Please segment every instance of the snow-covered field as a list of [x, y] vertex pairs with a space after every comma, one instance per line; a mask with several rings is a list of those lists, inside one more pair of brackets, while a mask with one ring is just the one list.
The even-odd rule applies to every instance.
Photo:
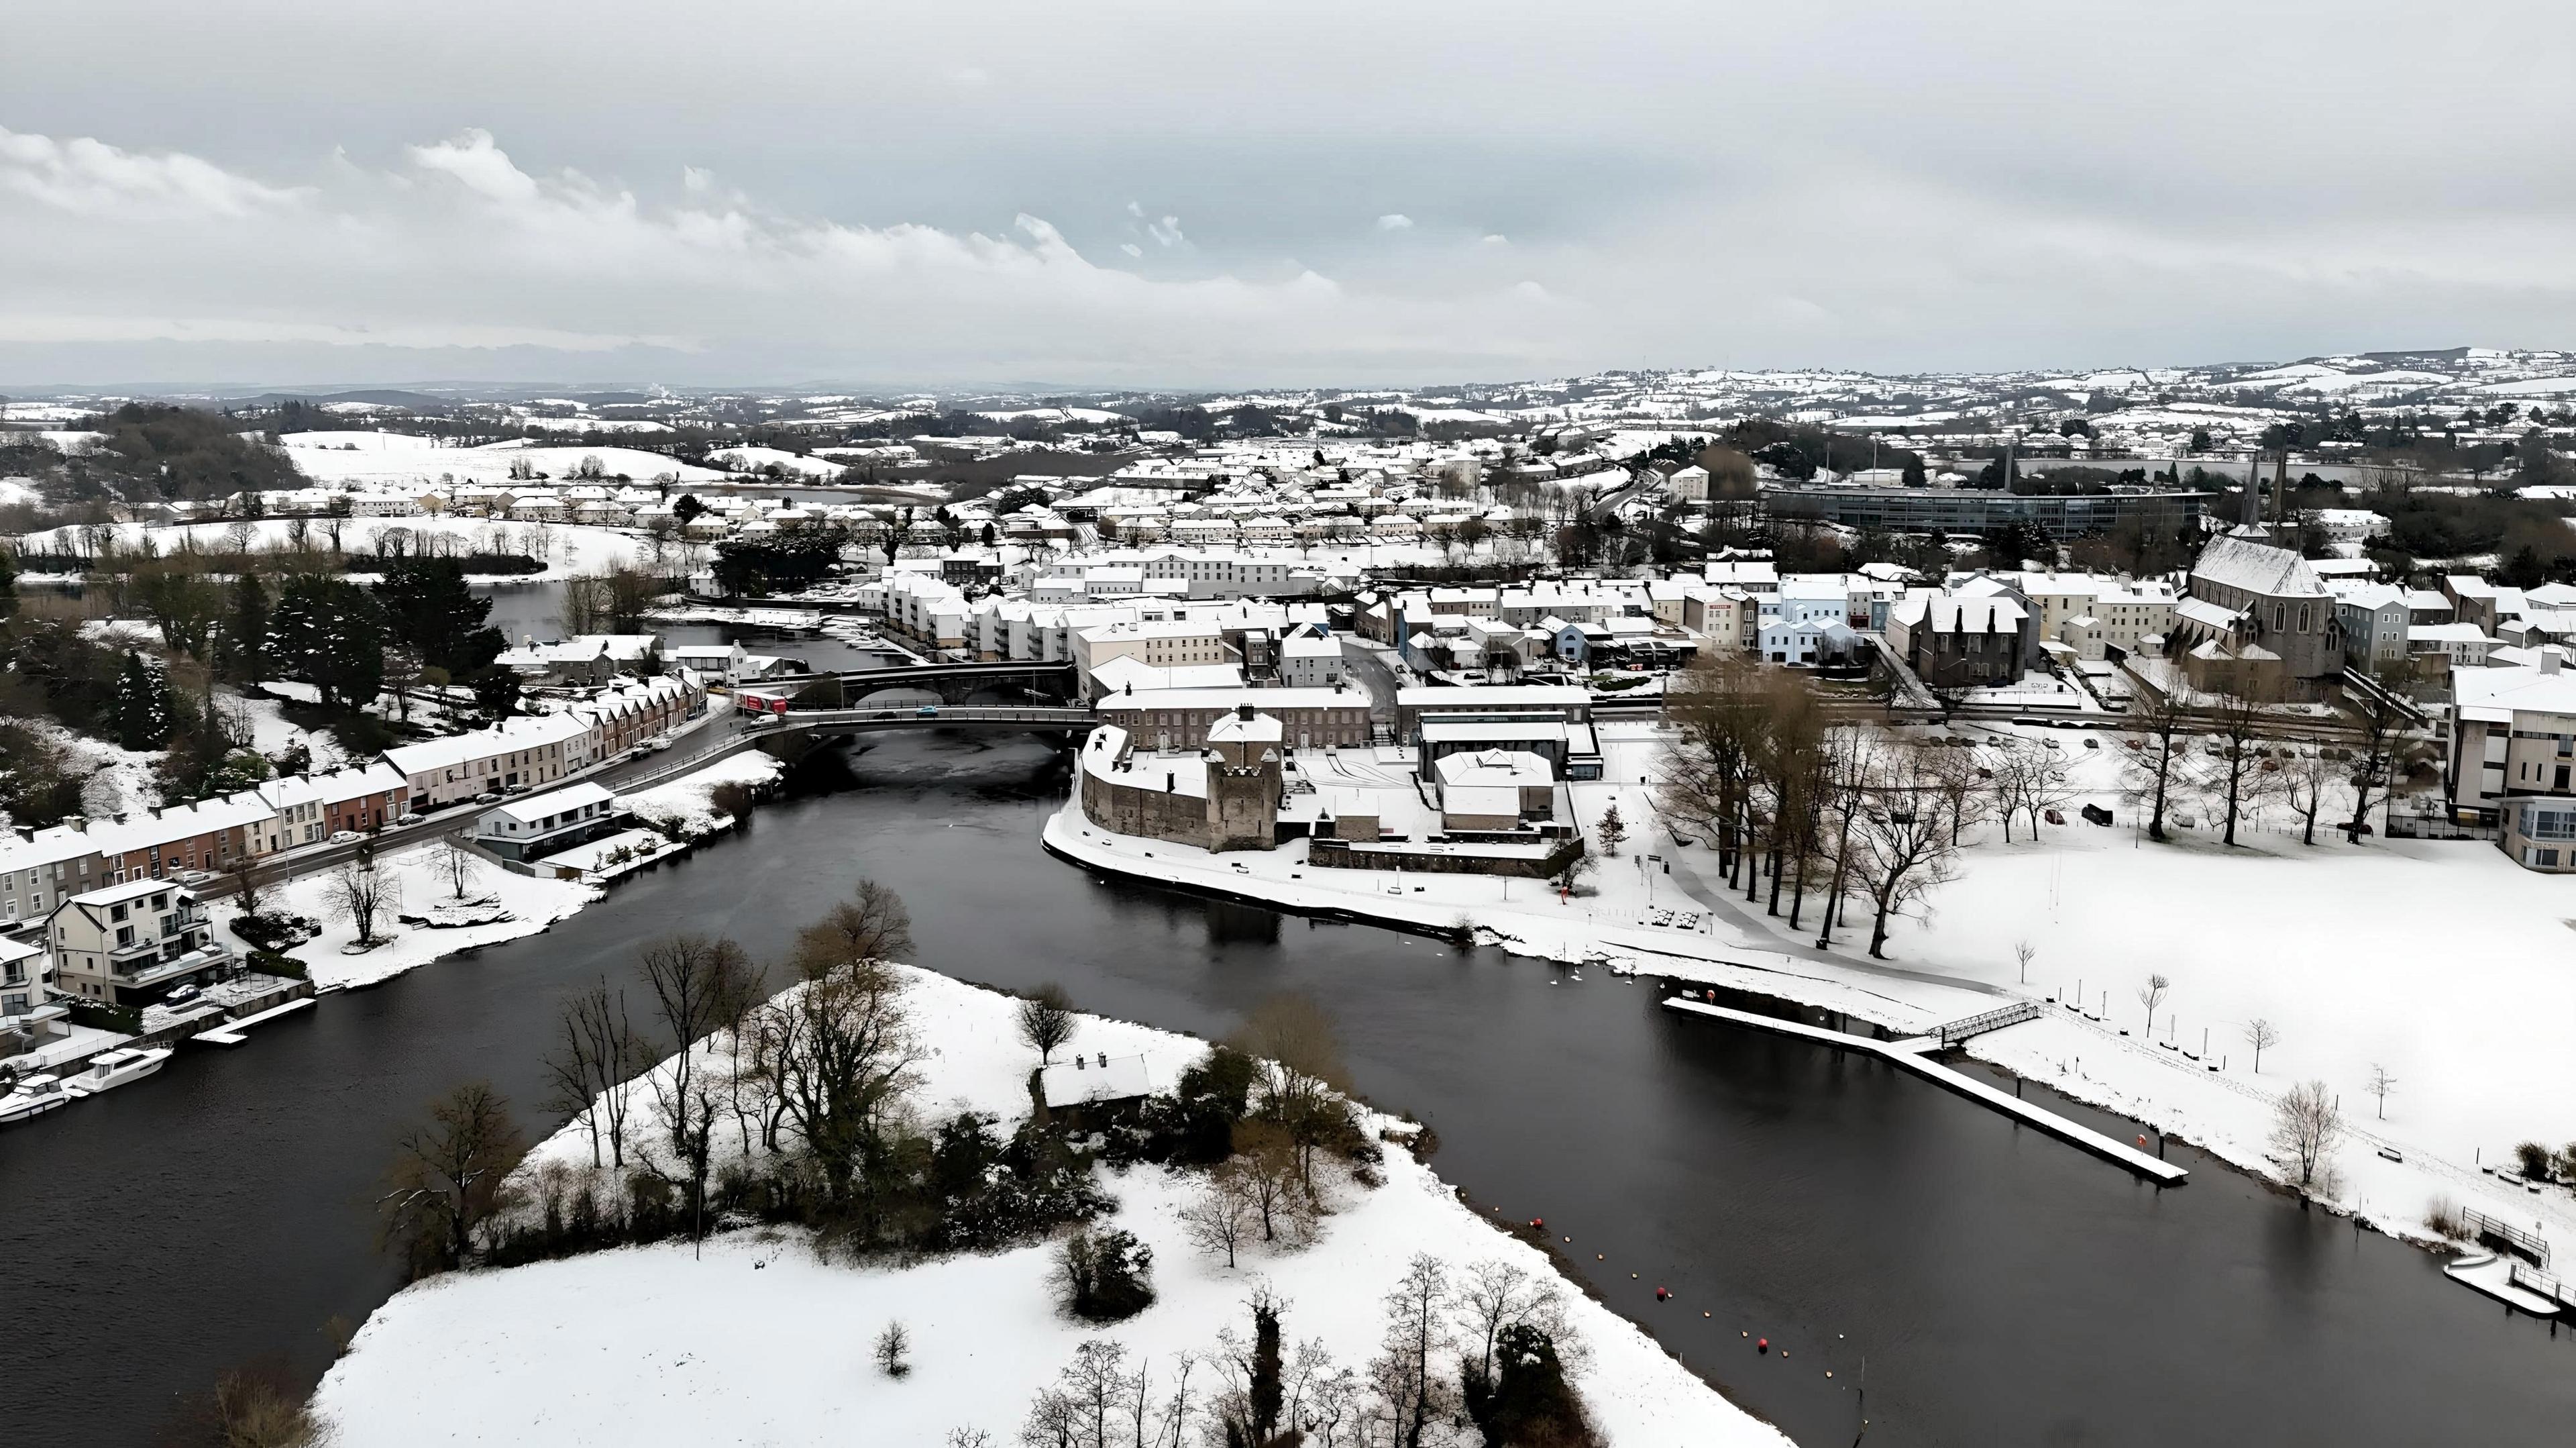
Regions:
[[[1217, 856], [1172, 843], [1110, 836], [1084, 821], [1076, 801], [1049, 821], [1047, 841], [1064, 854], [1100, 868], [1434, 929], [1469, 915], [1484, 938], [1531, 957], [1609, 965], [1770, 993], [1915, 1032], [2019, 998], [2084, 993], [2102, 1025], [2065, 1011], [1974, 1040], [1972, 1054], [2204, 1144], [2235, 1164], [2266, 1173], [2274, 1102], [2295, 1081], [2326, 1081], [2350, 1130], [2325, 1198], [2395, 1232], [2420, 1235], [2427, 1202], [2439, 1194], [2576, 1244], [2576, 1206], [2562, 1189], [2535, 1195], [2480, 1173], [2521, 1141], [2576, 1142], [2576, 1041], [2562, 1027], [2576, 1015], [2576, 972], [2568, 968], [2576, 885], [2518, 869], [2490, 844], [2373, 840], [2350, 846], [2326, 830], [2307, 848], [2277, 807], [2240, 831], [2240, 847], [2223, 847], [2207, 825], [2162, 846], [2144, 840], [2118, 796], [2117, 736], [2086, 750], [2078, 733], [2055, 731], [2083, 796], [2111, 806], [2123, 824], [2106, 830], [2079, 823], [2005, 845], [1991, 824], [1971, 832], [1956, 879], [1931, 893], [1926, 914], [1898, 923], [1884, 964], [1865, 959], [1866, 921], [1857, 914], [1830, 955], [1815, 951], [1815, 907], [1797, 933], [1721, 890], [1712, 853], [1651, 828], [1652, 725], [1601, 724], [1607, 779], [1571, 788], [1588, 833], [1613, 801], [1628, 827], [1629, 843], [1595, 870], [1592, 893], [1566, 900], [1540, 881], [1304, 868], [1304, 847]], [[2157, 1019], [2152, 1045], [2136, 993], [2156, 973], [2171, 982]], [[2280, 1031], [2255, 1073], [2243, 1031], [2258, 1016]], [[2384, 1122], [2365, 1087], [2377, 1066], [2396, 1078]], [[2036, 950], [2025, 985], [2013, 947], [2025, 940]], [[1696, 913], [1688, 928], [1656, 923], [1657, 911]], [[2205, 1033], [2215, 1073], [2198, 1061]]]
[[[552, 523], [517, 523], [458, 516], [342, 519], [341, 546], [352, 555], [371, 554], [378, 534], [398, 527], [416, 536], [434, 534], [456, 538], [462, 548], [492, 547], [539, 557], [547, 565], [542, 573], [505, 575], [510, 582], [535, 582], [642, 562], [648, 559], [652, 540], [636, 532], [589, 525]], [[297, 520], [270, 518], [249, 521], [163, 525], [115, 524], [115, 547], [128, 553], [140, 549], [147, 540], [162, 555], [174, 551], [185, 537], [206, 554], [228, 554], [233, 548], [233, 529], [247, 526], [252, 548], [283, 548], [290, 543]], [[26, 535], [19, 546], [32, 551], [87, 550], [86, 528], [64, 527]], [[304, 522], [312, 546], [327, 546], [327, 525], [320, 519]]]
[[324, 485], [354, 484], [366, 488], [439, 482], [450, 478], [460, 483], [508, 483], [513, 466], [520, 463], [559, 482], [589, 459], [596, 458], [606, 476], [622, 474], [641, 483], [669, 473], [685, 484], [721, 480], [725, 474], [642, 449], [502, 442], [478, 447], [439, 446], [434, 439], [371, 430], [288, 434], [282, 439], [285, 453], [305, 475]]
[[[633, 1447], [719, 1443], [940, 1445], [954, 1429], [983, 1430], [994, 1444], [1014, 1441], [1028, 1405], [1087, 1338], [1107, 1338], [1147, 1365], [1156, 1392], [1169, 1394], [1186, 1355], [1213, 1350], [1220, 1329], [1248, 1330], [1247, 1294], [1261, 1282], [1285, 1299], [1287, 1340], [1323, 1339], [1341, 1365], [1364, 1368], [1383, 1332], [1382, 1298], [1415, 1253], [1432, 1253], [1457, 1272], [1492, 1258], [1551, 1273], [1540, 1252], [1493, 1229], [1401, 1148], [1388, 1150], [1382, 1187], [1338, 1186], [1340, 1208], [1304, 1248], [1254, 1250], [1232, 1271], [1187, 1242], [1176, 1215], [1192, 1188], [1157, 1168], [1134, 1168], [1107, 1182], [1119, 1205], [1113, 1220], [1152, 1247], [1158, 1301], [1137, 1317], [1105, 1327], [1081, 1324], [1054, 1308], [1049, 1245], [896, 1266], [853, 1267], [820, 1261], [799, 1234], [748, 1230], [715, 1238], [698, 1260], [685, 1244], [623, 1250], [505, 1270], [452, 1274], [404, 1290], [376, 1312], [316, 1393], [341, 1448], [512, 1442]], [[1784, 1437], [1734, 1408], [1609, 1309], [1569, 1291], [1569, 1311], [1592, 1358], [1577, 1384], [1608, 1442], [1619, 1445], [1782, 1444]], [[910, 1003], [922, 1040], [940, 1043], [917, 1096], [925, 1109], [1024, 1113], [1030, 1052], [1013, 1037], [1010, 999], [914, 970]], [[1202, 1048], [1185, 1037], [1086, 1016], [1073, 1048], [1145, 1056], [1166, 1085]], [[894, 1320], [911, 1334], [913, 1371], [891, 1379], [869, 1361], [869, 1343]], [[539, 1150], [586, 1163], [588, 1146], [567, 1129]], [[1201, 1365], [1190, 1380], [1202, 1394], [1212, 1374]]]

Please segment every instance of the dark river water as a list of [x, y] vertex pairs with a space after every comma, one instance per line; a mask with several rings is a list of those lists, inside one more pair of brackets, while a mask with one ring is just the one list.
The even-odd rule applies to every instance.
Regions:
[[[241, 1050], [183, 1052], [157, 1079], [0, 1134], [0, 1331], [11, 1373], [0, 1403], [0, 1445], [143, 1442], [175, 1396], [267, 1352], [318, 1375], [332, 1315], [361, 1319], [397, 1285], [374, 1247], [370, 1198], [391, 1137], [431, 1096], [468, 1077], [489, 1077], [540, 1126], [538, 1058], [561, 999], [599, 973], [630, 980], [639, 943], [678, 927], [728, 933], [765, 955], [864, 875], [893, 884], [912, 906], [924, 966], [1012, 987], [1059, 979], [1083, 1008], [1201, 1034], [1219, 1034], [1268, 993], [1303, 990], [1333, 1010], [1364, 1094], [1437, 1128], [1440, 1172], [1510, 1219], [1542, 1215], [1599, 1294], [1743, 1402], [1811, 1446], [1854, 1442], [1866, 1384], [1869, 1444], [2565, 1444], [2576, 1440], [2576, 1359], [2566, 1338], [2443, 1280], [2433, 1258], [2296, 1206], [2182, 1147], [2192, 1184], [2160, 1193], [2115, 1168], [1870, 1061], [1654, 1009], [1656, 988], [1422, 940], [1096, 879], [1035, 843], [1063, 776], [1032, 744], [979, 747], [902, 738], [842, 766], [828, 755], [799, 771], [799, 795], [759, 814], [749, 831], [640, 878], [551, 932], [438, 964], [257, 1031]], [[1790, 1351], [1756, 1357], [1744, 1331]]]

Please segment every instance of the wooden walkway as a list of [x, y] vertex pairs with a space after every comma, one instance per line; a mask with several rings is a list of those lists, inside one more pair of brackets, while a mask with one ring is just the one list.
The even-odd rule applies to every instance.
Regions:
[[2180, 1185], [2189, 1172], [2104, 1134], [2037, 1107], [1974, 1078], [1929, 1059], [1924, 1053], [1937, 1044], [1937, 1038], [1917, 1038], [1902, 1042], [1882, 1041], [1678, 997], [1666, 999], [1665, 1008], [1811, 1041], [1818, 1044], [1873, 1055], [2119, 1165], [2159, 1185]]

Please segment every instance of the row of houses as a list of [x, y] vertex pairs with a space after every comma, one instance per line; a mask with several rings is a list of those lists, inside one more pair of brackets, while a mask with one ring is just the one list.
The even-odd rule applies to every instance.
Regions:
[[0, 930], [43, 919], [72, 895], [138, 881], [177, 879], [229, 870], [239, 862], [327, 841], [339, 835], [373, 833], [416, 813], [478, 798], [539, 788], [615, 756], [703, 711], [705, 695], [695, 676], [682, 671], [606, 690], [579, 705], [387, 751], [380, 761], [337, 770], [279, 778], [229, 796], [0, 835]]

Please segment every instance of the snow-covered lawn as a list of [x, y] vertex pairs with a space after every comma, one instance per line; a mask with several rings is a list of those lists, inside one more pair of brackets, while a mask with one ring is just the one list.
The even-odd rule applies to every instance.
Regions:
[[[396, 933], [372, 950], [352, 956], [341, 952], [356, 939], [350, 923], [333, 918], [329, 870], [303, 876], [274, 891], [278, 901], [269, 907], [320, 921], [324, 933], [289, 952], [307, 963], [315, 986], [327, 990], [375, 984], [455, 952], [536, 933], [601, 897], [593, 885], [518, 875], [484, 862], [468, 898], [493, 897], [514, 917], [504, 922], [453, 929], [435, 929], [397, 924], [393, 907], [381, 912], [376, 934]], [[452, 898], [452, 890], [439, 863], [445, 847], [432, 843], [377, 857], [400, 886], [399, 907], [417, 912]], [[237, 902], [228, 897], [209, 904], [221, 939], [234, 942], [228, 923], [239, 914]]]
[[622, 806], [642, 820], [692, 837], [711, 833], [732, 823], [731, 816], [716, 810], [711, 798], [716, 787], [733, 782], [757, 787], [775, 778], [785, 768], [778, 758], [755, 749], [747, 749], [668, 782], [618, 797]]
[[[1320, 1337], [1342, 1365], [1364, 1368], [1383, 1332], [1382, 1298], [1415, 1253], [1432, 1253], [1456, 1272], [1492, 1258], [1551, 1273], [1540, 1252], [1493, 1229], [1424, 1166], [1391, 1147], [1375, 1190], [1346, 1183], [1316, 1242], [1297, 1250], [1255, 1250], [1233, 1271], [1188, 1243], [1176, 1217], [1192, 1185], [1149, 1166], [1107, 1178], [1118, 1207], [1113, 1220], [1151, 1246], [1158, 1301], [1137, 1317], [1101, 1328], [1067, 1318], [1054, 1307], [1050, 1245], [896, 1266], [849, 1267], [819, 1261], [800, 1234], [746, 1231], [716, 1238], [698, 1261], [685, 1244], [616, 1251], [520, 1268], [450, 1275], [405, 1290], [377, 1311], [320, 1386], [315, 1405], [337, 1427], [340, 1448], [391, 1448], [462, 1441], [634, 1446], [724, 1443], [940, 1445], [954, 1428], [981, 1429], [997, 1444], [1013, 1441], [1030, 1403], [1087, 1338], [1114, 1340], [1169, 1394], [1185, 1355], [1213, 1350], [1220, 1329], [1248, 1330], [1247, 1294], [1263, 1281], [1288, 1302], [1283, 1331], [1291, 1344]], [[1592, 1358], [1578, 1385], [1607, 1442], [1622, 1445], [1780, 1444], [1784, 1437], [1725, 1402], [1626, 1321], [1569, 1289], [1570, 1313]], [[924, 1108], [1024, 1113], [1031, 1053], [1012, 1036], [1009, 999], [915, 970], [909, 1003], [923, 1040], [939, 1043], [918, 1096]], [[1202, 1049], [1195, 1041], [1130, 1024], [1083, 1018], [1074, 1050], [1145, 1055], [1165, 1084]], [[869, 1360], [872, 1339], [895, 1320], [911, 1334], [911, 1374], [890, 1379]], [[540, 1150], [586, 1163], [587, 1144], [567, 1129]], [[1203, 1365], [1190, 1378], [1197, 1397], [1212, 1377]]]

